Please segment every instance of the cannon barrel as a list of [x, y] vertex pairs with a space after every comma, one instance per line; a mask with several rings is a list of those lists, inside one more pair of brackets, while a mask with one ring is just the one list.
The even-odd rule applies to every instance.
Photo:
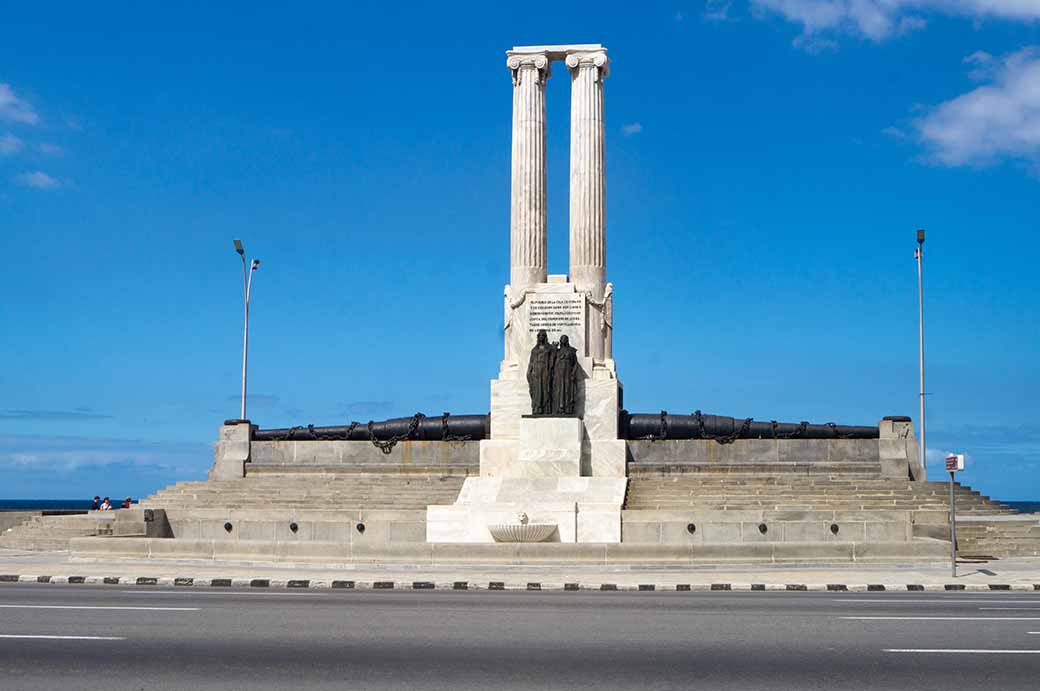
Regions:
[[690, 415], [673, 415], [663, 411], [658, 414], [631, 414], [623, 410], [619, 422], [619, 437], [627, 439], [711, 439], [724, 442], [740, 439], [873, 439], [880, 437], [877, 426], [860, 426], [838, 425], [832, 423], [812, 424], [807, 422], [793, 423], [755, 420], [703, 414], [698, 411]]
[[446, 413], [439, 416], [428, 417], [421, 414], [409, 417], [362, 423], [354, 422], [349, 425], [316, 427], [312, 425], [275, 429], [254, 429], [252, 439], [258, 441], [321, 440], [380, 441], [402, 440], [439, 441], [478, 440], [489, 438], [489, 415], [464, 415], [454, 416]]
[[[698, 411], [690, 415], [673, 415], [664, 411], [656, 414], [629, 413], [622, 410], [619, 417], [619, 438], [632, 440], [647, 439], [709, 439], [725, 442], [741, 439], [877, 439], [880, 432], [876, 426], [859, 426], [768, 421], [704, 414]], [[275, 429], [254, 429], [252, 439], [257, 441], [334, 440], [390, 442], [407, 440], [430, 441], [480, 440], [490, 438], [490, 415], [452, 415], [446, 414], [430, 417], [420, 414], [408, 417], [335, 426], [299, 426]]]

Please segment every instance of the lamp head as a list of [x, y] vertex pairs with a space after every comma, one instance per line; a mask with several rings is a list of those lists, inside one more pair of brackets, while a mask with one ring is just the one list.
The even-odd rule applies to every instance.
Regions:
[[924, 229], [918, 229], [916, 235], [917, 241], [919, 245], [923, 245], [925, 238], [925, 233]]
[[252, 261], [251, 270], [255, 270], [259, 268], [261, 263], [259, 259], [255, 259]]
[[237, 253], [244, 256], [244, 248], [242, 242], [238, 239], [234, 239], [234, 246]]

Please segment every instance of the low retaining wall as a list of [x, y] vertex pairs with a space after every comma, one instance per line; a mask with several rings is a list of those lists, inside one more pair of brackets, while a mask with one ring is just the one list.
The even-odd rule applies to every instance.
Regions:
[[42, 515], [42, 511], [0, 511], [0, 534], [12, 528], [27, 522], [34, 516], [38, 516]]
[[388, 454], [370, 442], [364, 441], [253, 441], [250, 445], [250, 463], [254, 466], [270, 465], [333, 466], [343, 465], [362, 466], [398, 466], [401, 472], [417, 471], [422, 472], [450, 472], [458, 469], [475, 471], [479, 469], [479, 442], [473, 441], [442, 442], [438, 441], [402, 441], [394, 445]]
[[948, 543], [926, 540], [903, 542], [851, 543], [799, 543], [789, 542], [688, 545], [670, 545], [569, 543], [465, 544], [415, 543], [396, 545], [363, 545], [355, 543], [321, 542], [275, 543], [264, 541], [169, 540], [146, 538], [74, 538], [70, 544], [75, 558], [108, 560], [113, 558], [210, 560], [264, 562], [346, 564], [386, 564], [405, 563], [418, 566], [435, 564], [540, 565], [560, 564], [614, 566], [749, 563], [810, 563], [940, 561], [948, 558]]
[[349, 511], [311, 511], [303, 510], [280, 512], [275, 511], [227, 509], [171, 510], [165, 512], [175, 540], [264, 541], [274, 544], [297, 544], [309, 542], [327, 542], [379, 546], [386, 546], [425, 542], [426, 530], [426, 511], [365, 510]]
[[805, 475], [827, 475], [850, 473], [893, 479], [923, 479], [923, 473], [916, 473], [916, 443], [911, 439], [742, 439], [723, 444], [712, 440], [631, 440], [626, 443], [630, 475], [645, 472], [686, 472], [793, 473]]
[[622, 539], [625, 543], [648, 544], [688, 544], [692, 545], [730, 543], [812, 542], [828, 543], [857, 542], [906, 542], [912, 539], [911, 511], [726, 511], [702, 512], [655, 510], [624, 510], [622, 514]]

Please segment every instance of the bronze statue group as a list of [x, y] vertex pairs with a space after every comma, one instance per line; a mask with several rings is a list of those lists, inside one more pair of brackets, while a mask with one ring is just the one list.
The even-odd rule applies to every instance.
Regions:
[[533, 415], [554, 416], [573, 416], [575, 412], [579, 368], [576, 349], [569, 345], [569, 339], [565, 334], [561, 336], [558, 344], [549, 343], [547, 333], [541, 329], [537, 334], [536, 343], [531, 352], [527, 374]]

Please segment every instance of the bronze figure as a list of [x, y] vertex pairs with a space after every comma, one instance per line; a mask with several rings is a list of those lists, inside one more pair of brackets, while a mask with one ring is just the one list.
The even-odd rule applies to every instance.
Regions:
[[533, 415], [551, 415], [553, 411], [552, 385], [553, 377], [553, 368], [556, 352], [553, 346], [549, 343], [545, 330], [540, 330], [537, 334], [536, 343], [531, 352], [527, 374]]
[[569, 345], [569, 338], [565, 335], [561, 335], [555, 355], [553, 372], [552, 389], [553, 413], [557, 415], [565, 415], [569, 416], [574, 414], [577, 396], [577, 384], [579, 368], [576, 349]]

